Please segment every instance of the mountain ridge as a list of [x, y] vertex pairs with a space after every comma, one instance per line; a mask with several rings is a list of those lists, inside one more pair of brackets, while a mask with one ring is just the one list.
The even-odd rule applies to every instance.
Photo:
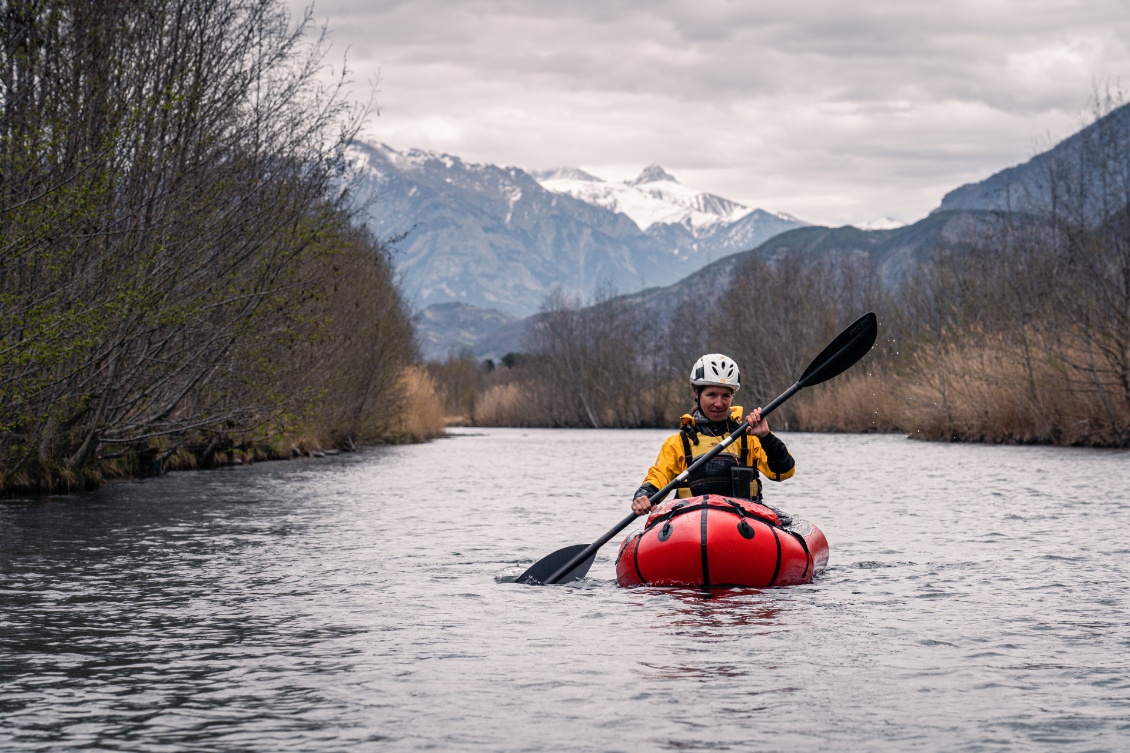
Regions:
[[566, 167], [535, 173], [534, 177], [548, 190], [575, 198], [629, 216], [645, 233], [655, 224], [681, 224], [697, 238], [704, 231], [717, 225], [739, 221], [750, 213], [758, 212], [765, 217], [773, 217], [795, 224], [806, 224], [788, 214], [752, 208], [714, 194], [684, 186], [660, 165], [652, 164], [642, 170], [636, 178], [620, 182], [606, 181], [579, 169]]
[[[733, 221], [703, 223], [705, 231], [674, 223], [653, 223], [645, 233], [629, 216], [546, 188], [523, 169], [468, 162], [456, 156], [418, 149], [399, 151], [385, 145], [360, 142], [353, 147], [350, 181], [359, 205], [372, 204], [368, 225], [379, 238], [402, 238], [395, 245], [393, 260], [409, 297], [420, 311], [435, 303], [457, 302], [523, 317], [537, 310], [549, 291], [558, 285], [568, 294], [590, 296], [599, 286], [627, 292], [675, 281], [721, 255], [750, 248], [765, 239], [803, 223], [754, 210]], [[640, 174], [653, 178], [642, 185], [649, 191], [672, 185], [663, 169], [653, 165]], [[557, 174], [575, 181], [601, 181], [574, 168]]]
[[[645, 319], [666, 323], [683, 302], [695, 300], [709, 300], [723, 294], [738, 269], [756, 258], [766, 261], [779, 261], [791, 256], [818, 257], [853, 257], [867, 260], [875, 266], [883, 283], [892, 288], [902, 284], [916, 264], [942, 248], [958, 248], [981, 235], [999, 215], [993, 210], [948, 210], [933, 213], [915, 223], [893, 229], [863, 230], [850, 225], [841, 227], [809, 226], [795, 229], [774, 237], [754, 249], [724, 257], [706, 265], [671, 285], [653, 287], [619, 296], [620, 301], [641, 310]], [[537, 314], [507, 324], [478, 338], [469, 349], [476, 355], [482, 357], [498, 357], [508, 352], [521, 352], [526, 346], [526, 334], [537, 320]]]
[[[1017, 218], [1041, 211], [1050, 206], [1048, 171], [1057, 164], [1070, 167], [1084, 196], [1106, 197], [1101, 185], [1087, 185], [1109, 175], [1121, 175], [1125, 165], [1086, 161], [1093, 142], [1119, 138], [1123, 147], [1112, 152], [1121, 156], [1130, 150], [1130, 103], [1112, 110], [1096, 121], [1024, 163], [1003, 169], [978, 182], [966, 184], [946, 193], [935, 210], [911, 225], [886, 217], [855, 227], [798, 226], [714, 259], [676, 281], [625, 292], [620, 300], [644, 309], [646, 317], [663, 319], [684, 300], [716, 296], [723, 290], [737, 267], [755, 257], [776, 261], [794, 255], [817, 257], [838, 255], [865, 258], [874, 265], [885, 285], [900, 286], [915, 265], [941, 249], [959, 249], [992, 230], [1004, 213]], [[501, 355], [524, 348], [525, 333], [536, 316], [509, 322], [469, 344], [478, 355]], [[701, 243], [711, 232], [706, 223], [649, 224], [647, 231], [672, 247]], [[540, 174], [540, 181], [567, 180], [609, 184], [576, 168], [562, 168]], [[1109, 206], [1096, 201], [1089, 205], [1086, 198], [1079, 203], [1078, 219], [1088, 222], [1109, 220]], [[647, 167], [638, 179], [622, 184], [678, 184], [667, 171], [657, 165]], [[736, 235], [742, 224], [759, 221], [756, 210], [725, 226], [726, 234]], [[599, 185], [585, 189], [596, 196]]]
[[[1051, 172], [1065, 164], [1079, 164], [1086, 156], [1087, 143], [1092, 139], [1119, 138], [1125, 146], [1130, 146], [1130, 103], [1112, 110], [1077, 132], [1024, 162], [1001, 170], [980, 181], [965, 184], [947, 192], [934, 212], [958, 210], [978, 210], [1039, 212], [1047, 210], [1053, 202], [1050, 182]], [[1097, 213], [1089, 218], [1093, 221], [1103, 219]]]

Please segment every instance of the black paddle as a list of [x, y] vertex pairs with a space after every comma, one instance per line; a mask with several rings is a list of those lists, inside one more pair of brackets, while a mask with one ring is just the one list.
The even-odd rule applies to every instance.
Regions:
[[[838, 335], [811, 363], [798, 380], [787, 390], [762, 409], [761, 416], [766, 417], [799, 390], [829, 380], [842, 373], [862, 358], [872, 347], [877, 335], [877, 321], [874, 313], [867, 313]], [[635, 520], [639, 516], [633, 512], [590, 545], [572, 545], [558, 550], [535, 563], [515, 581], [520, 583], [537, 584], [551, 584], [566, 583], [584, 576], [588, 572], [598, 549]], [[744, 423], [670, 482], [650, 497], [649, 502], [653, 506], [687, 478], [692, 471], [708, 461], [739, 438], [747, 430], [748, 424]]]

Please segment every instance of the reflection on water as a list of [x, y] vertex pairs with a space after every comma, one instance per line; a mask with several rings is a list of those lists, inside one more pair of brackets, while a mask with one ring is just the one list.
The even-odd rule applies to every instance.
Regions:
[[91, 495], [0, 503], [0, 748], [16, 750], [569, 750], [724, 749], [1119, 750], [1130, 736], [1130, 616], [1127, 612], [1130, 454], [1098, 451], [921, 444], [893, 437], [790, 435], [798, 476], [768, 489], [772, 503], [820, 524], [832, 543], [829, 569], [812, 584], [786, 589], [713, 591], [617, 588], [612, 561], [618, 540], [605, 546], [586, 580], [555, 588], [506, 583], [555, 548], [593, 540], [619, 519], [665, 432], [480, 430], [424, 446], [384, 448], [321, 460], [272, 463], [111, 485]]
[[691, 637], [708, 638], [726, 633], [736, 628], [741, 628], [743, 632], [771, 629], [776, 623], [776, 619], [781, 610], [779, 606], [765, 606], [764, 591], [756, 589], [715, 589], [707, 590], [646, 588], [639, 591], [671, 600], [669, 622], [675, 632]]

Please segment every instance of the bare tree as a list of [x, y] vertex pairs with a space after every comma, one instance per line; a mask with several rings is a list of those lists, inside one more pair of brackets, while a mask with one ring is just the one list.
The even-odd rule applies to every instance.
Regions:
[[[868, 257], [831, 255], [813, 259], [791, 253], [773, 260], [752, 256], [745, 265], [737, 269], [728, 291], [720, 300], [710, 324], [713, 348], [731, 354], [742, 367], [743, 402], [762, 406], [795, 380], [818, 351], [848, 323], [865, 311], [883, 308], [884, 292], [872, 260]], [[782, 408], [782, 420], [789, 421], [791, 406]]]
[[909, 384], [919, 406], [935, 406], [940, 410], [917, 409], [922, 432], [944, 438], [1128, 445], [1130, 441], [1130, 248], [1127, 218], [1130, 205], [1130, 114], [1119, 91], [1096, 95], [1093, 122], [1042, 160], [1042, 172], [1015, 192], [1016, 202], [985, 225], [983, 236], [967, 247], [948, 249], [932, 258], [903, 297], [903, 308], [917, 327]]
[[[249, 390], [247, 382], [268, 376], [262, 359], [276, 364], [305, 338], [328, 337], [337, 314], [325, 301], [356, 286], [342, 275], [343, 269], [379, 271], [361, 274], [403, 319], [398, 296], [381, 281], [391, 274], [370, 241], [349, 237], [349, 196], [338, 188], [345, 148], [367, 111], [344, 104], [339, 91], [316, 83], [325, 44], [304, 42], [310, 16], [293, 26], [277, 0], [158, 0], [143, 4], [42, 0], [0, 3], [0, 403], [0, 463], [7, 485], [76, 486], [97, 479], [96, 457], [128, 456], [149, 443], [175, 443], [194, 433], [217, 435], [252, 429], [292, 397], [284, 386]], [[399, 344], [395, 361], [411, 358], [411, 342]]]

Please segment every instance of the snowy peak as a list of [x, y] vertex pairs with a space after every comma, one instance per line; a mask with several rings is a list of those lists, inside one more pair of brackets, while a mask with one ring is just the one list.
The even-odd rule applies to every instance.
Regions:
[[589, 204], [626, 215], [644, 232], [658, 225], [680, 225], [696, 237], [712, 232], [720, 225], [733, 223], [754, 212], [751, 208], [715, 195], [681, 185], [659, 165], [650, 165], [634, 180], [623, 182], [606, 181], [574, 168], [562, 168], [539, 173], [534, 176], [544, 188], [555, 193], [567, 195]]
[[567, 180], [599, 182], [600, 179], [578, 168], [566, 167], [543, 170], [532, 170], [529, 174], [541, 183], [554, 180]]
[[895, 229], [907, 226], [907, 223], [892, 217], [885, 216], [865, 222], [856, 224], [855, 227], [862, 230], [888, 230]]
[[635, 180], [625, 182], [630, 186], [638, 186], [650, 183], [663, 182], [678, 183], [676, 179], [668, 173], [658, 164], [652, 164], [645, 168]]
[[[564, 168], [531, 174], [520, 168], [470, 162], [453, 155], [417, 149], [397, 150], [387, 145], [356, 142], [351, 150], [351, 187], [357, 206], [369, 208], [369, 226], [378, 238], [398, 238], [394, 263], [410, 295], [423, 307], [434, 304], [457, 303], [524, 316], [537, 310], [547, 292], [557, 285], [570, 294], [590, 295], [595, 285], [609, 283], [625, 293], [648, 286], [668, 284], [720, 256], [753, 248], [773, 236], [801, 225], [676, 183], [661, 167], [643, 171], [655, 179], [638, 185], [605, 181], [580, 169]], [[442, 326], [453, 328], [456, 317]]]

